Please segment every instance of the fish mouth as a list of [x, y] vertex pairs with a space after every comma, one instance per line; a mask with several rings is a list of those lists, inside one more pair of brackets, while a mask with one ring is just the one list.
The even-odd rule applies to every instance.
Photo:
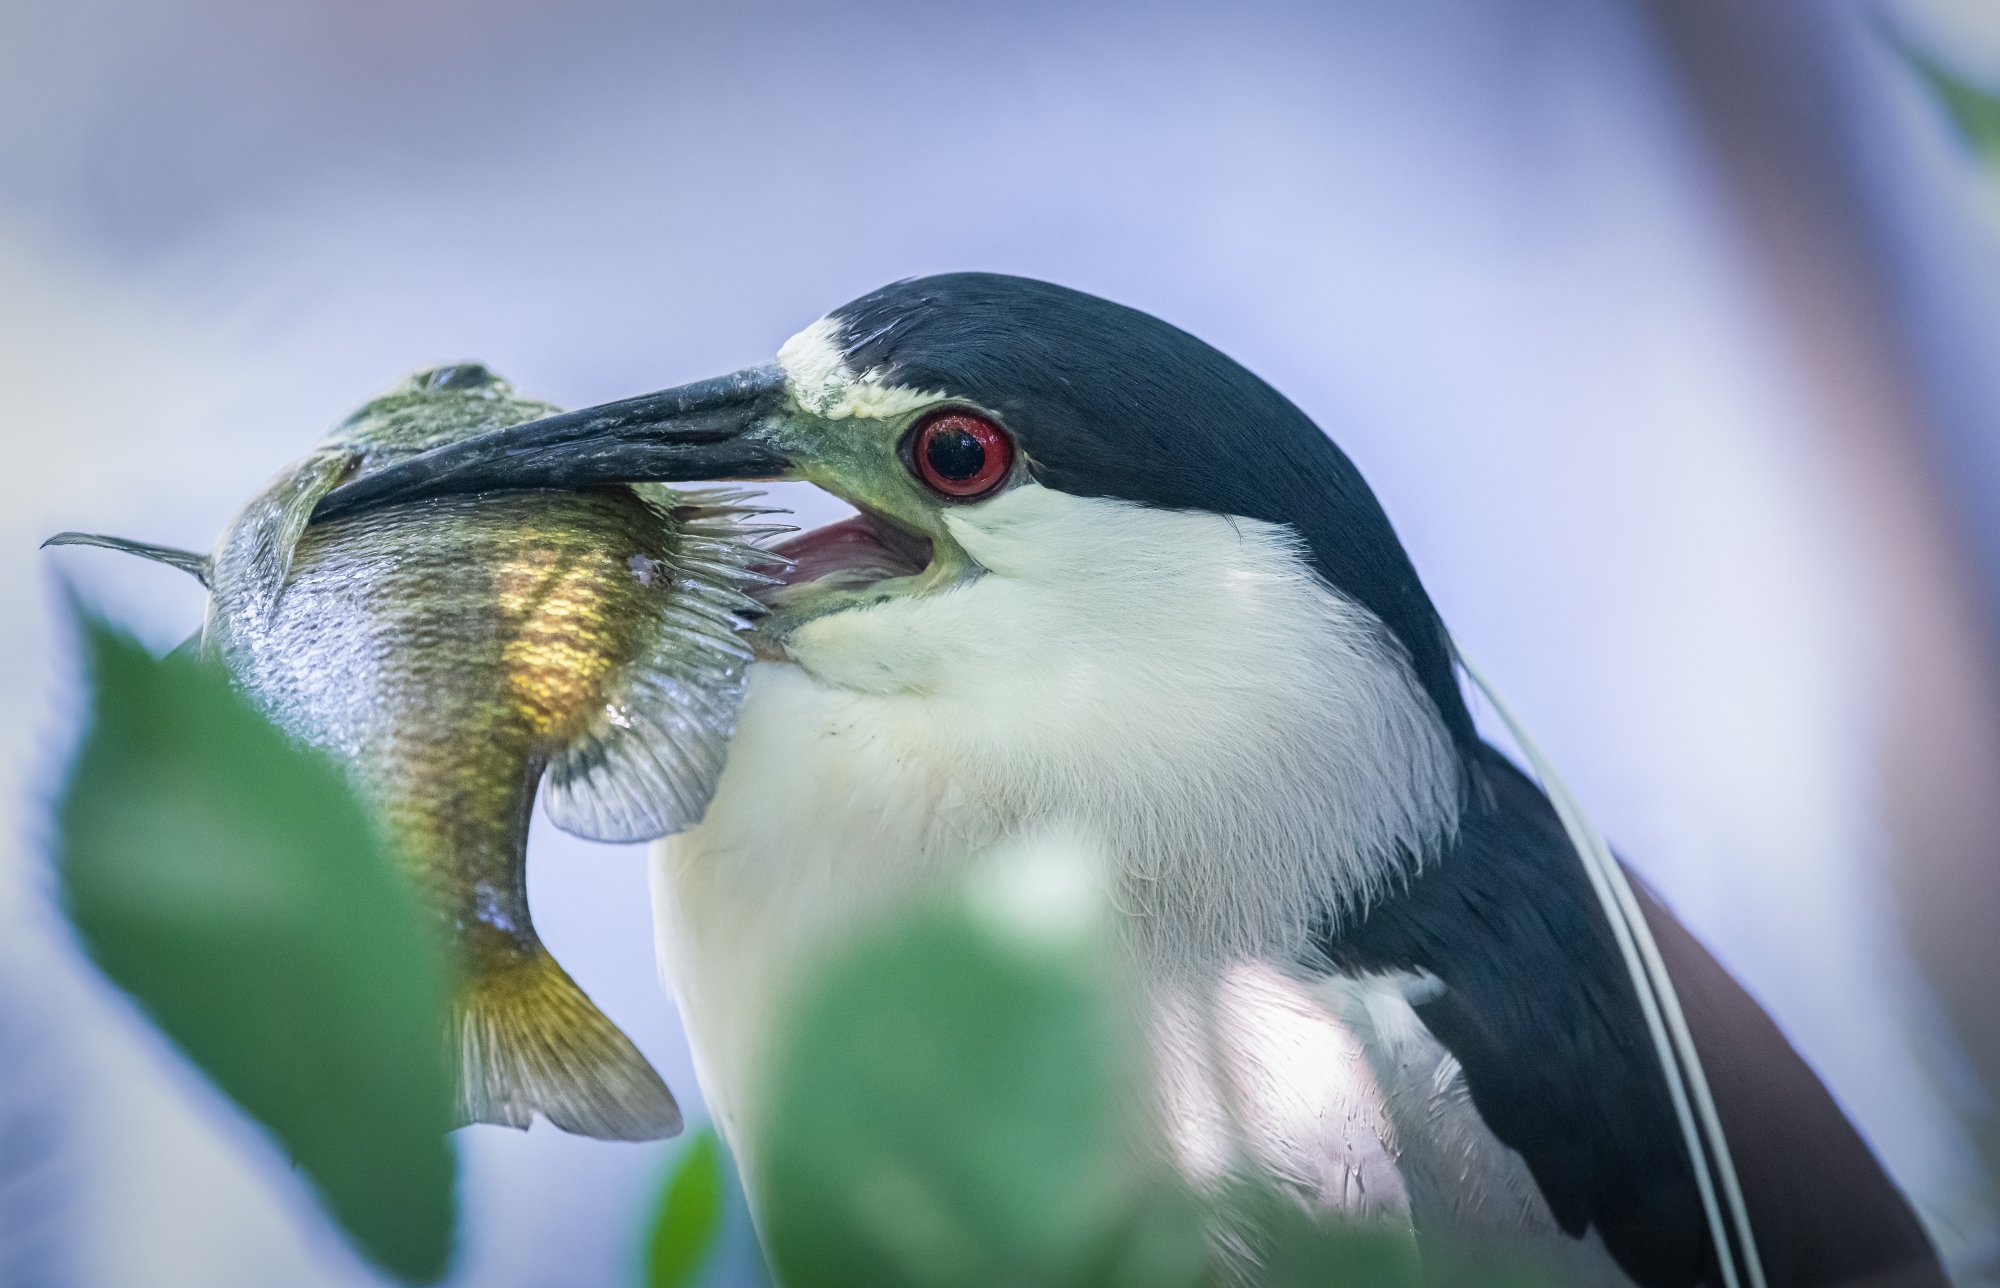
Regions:
[[815, 593], [862, 590], [888, 581], [918, 576], [930, 567], [933, 557], [932, 541], [865, 507], [858, 507], [855, 515], [775, 542], [768, 548], [787, 562], [762, 570], [778, 581], [759, 592], [757, 597], [771, 607], [781, 609], [797, 604], [808, 590]]

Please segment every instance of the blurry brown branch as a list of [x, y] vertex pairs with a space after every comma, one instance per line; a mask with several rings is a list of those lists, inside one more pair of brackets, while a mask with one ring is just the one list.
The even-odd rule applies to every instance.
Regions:
[[[1854, 78], [1843, 75], [1842, 23], [1853, 11], [1808, 0], [1650, 0], [1649, 11], [1769, 299], [1873, 557], [1878, 609], [1890, 663], [1877, 758], [1894, 850], [1891, 866], [1910, 943], [1952, 1017], [1960, 1043], [1990, 1093], [2000, 1086], [2000, 1020], [1992, 989], [2000, 958], [2000, 645], [1992, 628], [2000, 569], [1981, 568], [1920, 361], [1919, 328], [1906, 324], [1881, 229], [1872, 218], [1850, 123]], [[2000, 1123], [1988, 1106], [1976, 1126], [1989, 1172], [2000, 1163]]]

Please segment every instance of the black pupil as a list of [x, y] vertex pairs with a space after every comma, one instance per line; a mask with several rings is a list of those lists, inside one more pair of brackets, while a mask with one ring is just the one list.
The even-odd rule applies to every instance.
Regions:
[[925, 436], [924, 449], [926, 463], [937, 476], [950, 481], [964, 481], [975, 477], [985, 465], [985, 447], [978, 437], [962, 427], [942, 426]]

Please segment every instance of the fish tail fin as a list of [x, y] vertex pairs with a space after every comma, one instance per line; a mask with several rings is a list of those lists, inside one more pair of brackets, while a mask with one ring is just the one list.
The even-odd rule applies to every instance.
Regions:
[[648, 1140], [678, 1135], [683, 1125], [679, 1107], [666, 1084], [629, 1039], [589, 998], [545, 950], [537, 950], [502, 967], [477, 970], [462, 987], [459, 1003], [459, 1114], [461, 1123], [486, 1122], [526, 1129], [537, 1112], [563, 1131], [601, 1139]]
[[134, 555], [178, 569], [193, 576], [205, 587], [209, 585], [211, 564], [209, 556], [191, 551], [100, 534], [66, 531], [49, 538], [41, 543], [42, 548], [58, 546], [86, 546], [103, 548]]

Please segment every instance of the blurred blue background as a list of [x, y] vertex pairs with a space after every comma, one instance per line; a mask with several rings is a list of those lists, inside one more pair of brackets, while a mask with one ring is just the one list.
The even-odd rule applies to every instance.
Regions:
[[[1404, 3], [719, 6], [531, 0], [27, 0], [0, 45], [0, 571], [1, 823], [19, 858], [0, 885], [0, 1031], [61, 1151], [36, 1177], [64, 1224], [52, 1239], [51, 1281], [120, 1285], [369, 1284], [273, 1151], [83, 966], [41, 900], [46, 804], [74, 730], [78, 698], [57, 589], [65, 580], [163, 648], [198, 626], [199, 589], [168, 571], [90, 552], [33, 553], [42, 536], [73, 527], [204, 548], [252, 490], [356, 404], [419, 365], [477, 357], [534, 394], [576, 406], [755, 363], [815, 316], [890, 278], [969, 267], [1043, 276], [1148, 309], [1216, 343], [1286, 391], [1340, 441], [1373, 482], [1462, 644], [1509, 693], [1613, 840], [1767, 1005], [1861, 1125], [1972, 1282], [1992, 1271], [1996, 1237], [1976, 1152], [1994, 1128], [1974, 1074], [1993, 1053], [1962, 1021], [1992, 970], [2000, 821], [2000, 594], [2000, 181], [1980, 166], [1883, 36], [1895, 31], [1969, 78], [2000, 84], [2000, 12], [1975, 0], [1893, 4], [1408, 0]], [[461, 1132], [467, 1226], [455, 1284], [508, 1287], [636, 1283], [641, 1231], [672, 1148], [595, 1144], [539, 1129]], [[642, 851], [585, 845], [537, 824], [531, 890], [544, 938], [700, 1113], [684, 1042], [654, 970]], [[725, 1282], [755, 1281], [740, 1218]], [[812, 522], [838, 508], [802, 488], [782, 492]]]

